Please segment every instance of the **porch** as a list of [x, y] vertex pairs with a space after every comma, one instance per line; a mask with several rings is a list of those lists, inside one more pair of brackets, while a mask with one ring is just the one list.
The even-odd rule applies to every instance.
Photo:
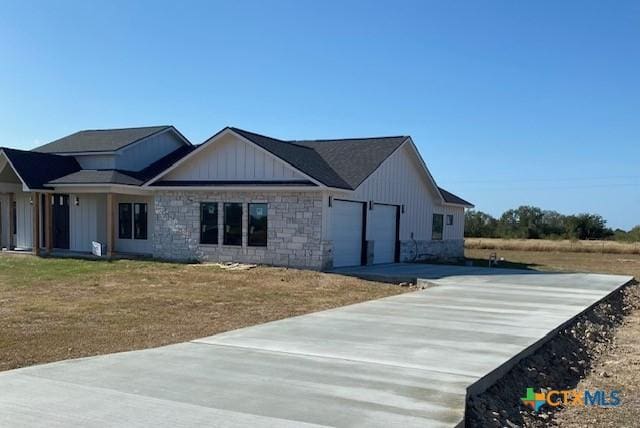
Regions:
[[92, 256], [93, 242], [101, 243], [101, 257], [115, 258], [150, 255], [153, 251], [150, 233], [149, 210], [154, 205], [151, 196], [130, 195], [114, 193], [60, 193], [29, 191], [17, 188], [11, 189], [3, 182], [0, 187], [0, 250], [38, 255], [45, 254], [58, 257], [73, 257]]

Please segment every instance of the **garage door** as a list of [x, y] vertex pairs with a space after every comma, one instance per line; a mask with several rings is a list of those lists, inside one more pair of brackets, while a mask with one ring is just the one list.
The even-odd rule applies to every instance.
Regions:
[[397, 206], [375, 204], [374, 209], [369, 211], [367, 230], [367, 238], [374, 241], [374, 255], [373, 264], [392, 263], [395, 261], [396, 235], [396, 224]]
[[332, 204], [331, 221], [331, 226], [333, 245], [333, 267], [361, 265], [362, 238], [362, 228], [363, 204], [358, 202], [354, 202], [334, 200]]

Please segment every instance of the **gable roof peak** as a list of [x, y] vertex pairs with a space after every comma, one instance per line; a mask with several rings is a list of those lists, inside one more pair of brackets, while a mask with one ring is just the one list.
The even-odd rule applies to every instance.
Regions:
[[132, 144], [154, 135], [169, 130], [174, 130], [187, 144], [191, 144], [171, 125], [162, 125], [158, 126], [153, 126], [122, 128], [104, 129], [92, 129], [79, 131], [33, 149], [34, 152], [53, 153], [62, 153], [67, 154], [91, 152], [114, 152]]

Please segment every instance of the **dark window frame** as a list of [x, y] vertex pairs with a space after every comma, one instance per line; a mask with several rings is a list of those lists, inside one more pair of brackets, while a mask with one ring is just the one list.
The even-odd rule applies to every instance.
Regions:
[[[432, 233], [431, 240], [438, 241], [439, 241], [443, 240], [444, 230], [444, 216], [443, 214], [433, 213], [432, 218]], [[439, 234], [440, 235], [436, 234], [436, 219], [439, 218]]]
[[[225, 202], [223, 205], [223, 245], [239, 247], [242, 247], [243, 222], [242, 215], [243, 217], [244, 204], [237, 202]], [[235, 207], [240, 207], [240, 214], [239, 218], [234, 218], [232, 219], [228, 218], [229, 210]], [[235, 229], [239, 227], [239, 233], [235, 232], [231, 234], [231, 228]], [[229, 221], [233, 220], [233, 222]]]
[[451, 214], [447, 214], [446, 217], [446, 223], [444, 223], [448, 226], [452, 226], [454, 223], [454, 216]]
[[[133, 217], [133, 240], [148, 240], [148, 204], [140, 202], [134, 202], [132, 211]], [[137, 215], [136, 210], [139, 206], [142, 211], [142, 206], [144, 209], [144, 219], [140, 218], [136, 218]], [[142, 223], [142, 225], [139, 224]]]
[[[123, 240], [148, 240], [148, 203], [144, 202], [120, 202], [118, 205], [118, 239]], [[141, 222], [139, 218], [136, 218], [136, 207], [144, 207], [144, 212], [145, 214], [143, 223], [144, 229], [138, 232], [138, 227]], [[122, 226], [124, 218], [128, 220], [128, 230], [123, 230]], [[124, 214], [121, 208], [128, 207], [128, 215]]]
[[[127, 239], [129, 240], [133, 238], [133, 207], [132, 203], [118, 203], [118, 239]], [[128, 222], [128, 224], [124, 223], [128, 230], [123, 230], [123, 219]], [[123, 214], [123, 208], [128, 208], [128, 213]]]
[[[264, 202], [258, 202], [254, 203], [248, 203], [247, 228], [247, 245], [253, 247], [268, 247], [268, 203]], [[253, 219], [252, 208], [258, 208], [258, 206], [263, 206], [265, 211], [263, 216], [264, 222], [264, 232], [260, 231], [259, 235], [255, 230], [251, 229], [257, 225], [252, 223]]]
[[[200, 202], [200, 244], [205, 245], [219, 245], [219, 222], [218, 224], [219, 217], [219, 208], [217, 202]], [[205, 208], [212, 205], [214, 206], [214, 212], [213, 216], [215, 221], [215, 225], [205, 224], [204, 221]], [[215, 231], [215, 233], [211, 233], [211, 239], [205, 239], [204, 234], [209, 231]], [[205, 227], [210, 228], [205, 231]]]

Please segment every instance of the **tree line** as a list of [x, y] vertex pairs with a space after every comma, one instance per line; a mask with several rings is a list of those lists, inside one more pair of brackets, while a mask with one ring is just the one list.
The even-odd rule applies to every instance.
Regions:
[[515, 239], [565, 239], [598, 240], [640, 241], [640, 224], [628, 231], [608, 228], [606, 220], [600, 215], [587, 213], [568, 215], [562, 214], [556, 211], [546, 210], [532, 206], [522, 206], [506, 211], [498, 218], [478, 210], [470, 210], [465, 213], [465, 237], [477, 237]]

